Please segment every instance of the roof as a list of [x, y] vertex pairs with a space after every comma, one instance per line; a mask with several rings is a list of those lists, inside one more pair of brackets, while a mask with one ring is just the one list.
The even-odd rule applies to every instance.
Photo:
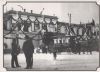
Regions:
[[58, 24], [65, 25], [69, 25], [69, 23], [63, 22], [57, 22]]
[[44, 16], [44, 18], [49, 18], [54, 19], [58, 19], [57, 16], [44, 15], [33, 13], [25, 12], [19, 11], [11, 10], [5, 13], [4, 14], [4, 15], [13, 14], [17, 14], [18, 13], [20, 15], [25, 15], [38, 17]]

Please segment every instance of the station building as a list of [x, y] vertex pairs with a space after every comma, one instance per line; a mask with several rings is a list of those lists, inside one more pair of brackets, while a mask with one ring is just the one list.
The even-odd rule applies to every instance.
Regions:
[[[94, 20], [90, 23], [83, 24], [79, 23], [81, 24], [77, 24], [71, 23], [71, 24], [63, 22], [59, 22], [57, 16], [53, 16], [38, 14], [32, 12], [32, 10], [29, 12], [31, 13], [27, 12], [26, 12], [25, 8], [23, 12], [19, 11], [17, 11], [11, 10], [3, 14], [3, 28], [4, 40], [4, 44], [7, 44], [9, 49], [10, 47], [11, 49], [12, 38], [15, 38], [17, 34], [20, 39], [19, 40], [19, 44], [22, 49], [23, 42], [25, 41], [25, 35], [27, 35], [31, 37], [33, 37], [34, 35], [33, 43], [36, 48], [40, 46], [42, 43], [42, 35], [46, 32], [52, 33], [54, 34], [53, 39], [55, 44], [59, 44], [61, 42], [64, 44], [69, 43], [69, 41], [70, 37], [74, 36], [78, 37], [79, 36], [81, 41], [81, 39], [84, 40], [88, 40], [86, 39], [93, 35], [94, 35], [94, 32], [97, 36], [98, 34], [97, 32], [99, 31], [98, 26], [93, 25]], [[40, 31], [40, 33], [36, 33], [38, 32]]]

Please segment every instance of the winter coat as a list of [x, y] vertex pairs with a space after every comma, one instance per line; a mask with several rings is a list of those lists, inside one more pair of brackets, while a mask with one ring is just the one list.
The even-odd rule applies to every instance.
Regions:
[[24, 42], [22, 49], [25, 54], [33, 54], [34, 52], [34, 46], [32, 42], [32, 40], [28, 40]]

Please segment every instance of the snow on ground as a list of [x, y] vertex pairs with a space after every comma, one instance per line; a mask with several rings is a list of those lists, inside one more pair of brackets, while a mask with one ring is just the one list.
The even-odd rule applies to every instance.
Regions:
[[[93, 53], [92, 55], [88, 54], [80, 54], [82, 55], [75, 54], [71, 54], [65, 53], [57, 54], [57, 60], [54, 60], [52, 53], [51, 54], [47, 53], [49, 54], [43, 54], [41, 53], [37, 54], [33, 54], [33, 68], [28, 70], [96, 70], [96, 69], [99, 65], [99, 53], [97, 52], [93, 52]], [[21, 68], [11, 68], [11, 55], [9, 54], [4, 54], [4, 67], [8, 69], [6, 70], [27, 70], [23, 68], [27, 67], [26, 66], [26, 60], [24, 54], [22, 53], [23, 54], [19, 54], [18, 57], [19, 64], [21, 65]]]

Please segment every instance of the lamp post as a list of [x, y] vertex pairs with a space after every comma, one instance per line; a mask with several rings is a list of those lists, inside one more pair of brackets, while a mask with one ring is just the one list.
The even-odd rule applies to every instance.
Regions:
[[70, 32], [71, 20], [71, 13], [68, 13], [69, 21], [69, 34], [70, 36]]

